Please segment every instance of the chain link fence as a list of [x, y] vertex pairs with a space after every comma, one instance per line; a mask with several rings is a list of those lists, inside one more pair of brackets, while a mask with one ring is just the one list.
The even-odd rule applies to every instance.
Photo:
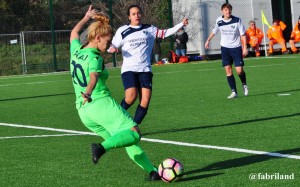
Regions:
[[[93, 4], [93, 7], [108, 15], [111, 19], [111, 24], [114, 30], [123, 25], [129, 23], [127, 16], [127, 7], [133, 4], [139, 5], [143, 11], [143, 23], [149, 23], [162, 28], [167, 28], [171, 26], [171, 13], [169, 7], [171, 0], [164, 1], [158, 0], [60, 0], [19, 0], [18, 2], [9, 0], [2, 0], [0, 3], [0, 17], [2, 25], [0, 29], [0, 76], [7, 75], [61, 71], [69, 70], [69, 38], [71, 29], [76, 25], [78, 21], [84, 17], [89, 5]], [[110, 54], [102, 54], [108, 66], [113, 66], [111, 62], [115, 61], [120, 65], [122, 58], [119, 52], [115, 57]], [[162, 55], [166, 56], [170, 46], [170, 40], [166, 39], [162, 44], [164, 50]]]
[[[187, 45], [188, 54], [209, 55], [220, 54], [220, 34], [216, 35], [210, 45], [210, 50], [205, 50], [204, 45], [205, 41], [214, 27], [216, 18], [222, 15], [220, 8], [223, 3], [228, 2], [233, 6], [233, 15], [237, 16], [241, 18], [245, 27], [248, 28], [248, 21], [255, 20], [259, 28], [264, 28], [266, 33], [268, 27], [262, 24], [261, 17], [261, 11], [263, 11], [269, 23], [274, 19], [281, 19], [287, 24], [287, 28], [284, 33], [287, 40], [294, 25], [297, 21], [300, 14], [300, 4], [299, 0], [247, 0], [243, 1], [237, 0], [149, 0], [39, 0], [2, 0], [0, 3], [0, 18], [2, 24], [0, 28], [0, 76], [5, 75], [62, 71], [69, 70], [69, 37], [70, 31], [73, 27], [84, 15], [90, 3], [95, 8], [107, 14], [111, 19], [111, 24], [115, 31], [122, 25], [129, 23], [127, 16], [127, 7], [132, 4], [138, 4], [143, 10], [143, 23], [149, 23], [161, 28], [168, 28], [180, 22], [184, 16], [189, 18], [189, 24], [186, 28], [189, 38]], [[161, 58], [168, 57], [168, 51], [173, 48], [172, 42], [172, 36], [161, 43], [163, 49]], [[108, 67], [115, 60], [120, 65], [122, 58], [119, 52], [116, 57], [109, 54], [102, 54]]]

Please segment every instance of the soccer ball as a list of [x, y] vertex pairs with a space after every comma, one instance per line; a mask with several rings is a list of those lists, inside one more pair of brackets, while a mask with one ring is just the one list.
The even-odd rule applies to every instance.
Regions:
[[162, 162], [159, 166], [158, 169], [158, 173], [162, 180], [166, 182], [174, 182], [179, 180], [183, 174], [184, 170], [183, 166], [181, 163], [181, 162], [174, 158], [168, 158]]

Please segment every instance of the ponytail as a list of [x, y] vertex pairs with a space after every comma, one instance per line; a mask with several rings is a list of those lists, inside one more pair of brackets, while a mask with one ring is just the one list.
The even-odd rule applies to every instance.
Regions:
[[88, 33], [87, 40], [90, 41], [94, 39], [97, 35], [104, 36], [111, 35], [113, 30], [109, 24], [109, 19], [106, 15], [102, 14], [97, 14], [94, 18], [95, 22], [91, 23], [88, 28]]

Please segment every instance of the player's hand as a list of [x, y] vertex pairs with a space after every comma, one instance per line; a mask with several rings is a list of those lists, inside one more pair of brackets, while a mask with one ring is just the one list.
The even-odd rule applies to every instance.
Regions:
[[92, 95], [81, 92], [81, 94], [84, 99], [83, 104], [81, 105], [83, 105], [87, 102], [91, 102], [92, 100], [91, 96]]
[[107, 52], [112, 53], [118, 52], [118, 49], [112, 46], [110, 46], [108, 50], [107, 51]]
[[176, 41], [179, 45], [180, 41], [179, 38], [178, 40], [177, 38]]
[[185, 18], [182, 20], [183, 25], [186, 26], [188, 25], [188, 20], [189, 19]]
[[96, 15], [100, 12], [98, 10], [94, 9], [92, 9], [92, 5], [90, 5], [88, 10], [85, 15], [85, 18], [86, 16], [89, 20], [90, 18], [94, 19], [95, 15]]
[[207, 40], [205, 44], [205, 48], [208, 49], [209, 47], [209, 41]]
[[244, 57], [248, 55], [248, 51], [247, 46], [243, 48], [243, 55]]

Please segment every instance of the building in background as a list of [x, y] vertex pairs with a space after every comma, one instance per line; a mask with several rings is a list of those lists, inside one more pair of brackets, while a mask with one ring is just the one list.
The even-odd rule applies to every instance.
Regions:
[[[181, 20], [183, 14], [189, 18], [189, 26], [185, 29], [191, 38], [187, 44], [188, 54], [198, 54], [203, 55], [220, 54], [220, 34], [216, 35], [210, 44], [210, 49], [206, 50], [204, 46], [206, 38], [208, 37], [214, 26], [216, 18], [221, 15], [221, 5], [227, 1], [221, 0], [172, 0], [173, 20], [175, 23]], [[247, 23], [251, 20], [255, 20], [259, 28], [263, 27], [261, 19], [261, 11], [263, 11], [269, 23], [271, 23], [273, 19], [279, 19], [286, 23], [287, 27], [286, 31], [284, 32], [284, 36], [288, 38], [300, 14], [300, 0], [243, 0], [245, 1], [237, 0], [227, 0], [233, 7], [233, 12], [232, 14], [241, 18], [245, 27], [247, 28]], [[268, 29], [268, 25], [264, 25], [266, 34]], [[275, 49], [281, 47], [276, 45]], [[265, 42], [268, 43], [268, 38]], [[262, 44], [264, 46], [264, 40]]]

